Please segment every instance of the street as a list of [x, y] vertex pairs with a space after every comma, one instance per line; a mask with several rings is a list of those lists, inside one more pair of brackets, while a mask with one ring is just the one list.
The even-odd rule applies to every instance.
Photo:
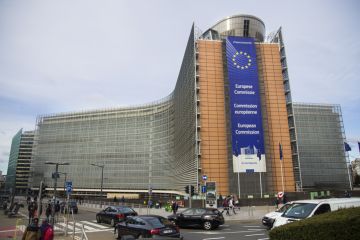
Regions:
[[[259, 220], [250, 220], [248, 221], [228, 221], [222, 226], [215, 230], [210, 231], [206, 231], [200, 228], [196, 229], [186, 228], [188, 229], [181, 229], [181, 233], [185, 240], [214, 240], [218, 239], [231, 240], [239, 239], [260, 240], [268, 239], [268, 233]], [[74, 214], [75, 226], [73, 220], [70, 218], [67, 228], [68, 233], [68, 237], [65, 237], [62, 233], [66, 227], [64, 215], [59, 214], [55, 229], [56, 233], [56, 239], [71, 239], [73, 230], [75, 229], [75, 239], [79, 239], [82, 233], [81, 228], [84, 227], [88, 239], [115, 239], [115, 235], [113, 233], [113, 228], [106, 224], [98, 224], [95, 219], [96, 212], [80, 209], [78, 214]], [[23, 231], [27, 223], [26, 210], [22, 208], [19, 215], [13, 218], [9, 218], [1, 213], [0, 216], [0, 239], [7, 239], [10, 237], [14, 237], [16, 223], [18, 223], [18, 229]], [[22, 233], [18, 230], [16, 239], [21, 239]]]

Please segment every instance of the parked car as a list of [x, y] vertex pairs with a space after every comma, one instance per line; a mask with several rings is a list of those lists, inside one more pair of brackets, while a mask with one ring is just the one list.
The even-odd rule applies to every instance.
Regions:
[[262, 219], [262, 224], [270, 229], [272, 228], [273, 224], [274, 223], [276, 218], [282, 215], [282, 213], [286, 211], [291, 205], [291, 202], [285, 203], [282, 207], [277, 210], [266, 214]]
[[129, 207], [123, 206], [110, 206], [96, 214], [96, 219], [98, 223], [105, 222], [103, 223], [108, 223], [112, 226], [114, 226], [121, 221], [125, 220], [127, 216], [136, 216], [138, 215], [136, 211]]
[[[78, 208], [77, 203], [76, 201], [69, 201], [68, 205], [69, 207], [70, 213], [71, 211], [75, 214], [79, 213], [78, 212]], [[66, 202], [64, 201], [60, 203], [60, 211], [61, 213], [65, 213], [66, 215], [67, 211]]]
[[117, 223], [116, 228], [118, 235], [118, 239], [130, 239], [130, 235], [131, 236], [136, 239], [141, 238], [154, 238], [158, 239], [163, 238], [169, 239], [168, 238], [184, 239], [180, 234], [179, 228], [167, 219], [163, 217], [155, 215], [142, 215], [140, 216], [131, 216], [127, 217], [125, 221]]
[[168, 219], [173, 222], [178, 226], [183, 227], [201, 227], [205, 229], [205, 230], [209, 230], [214, 229], [225, 223], [224, 218], [222, 214], [218, 209], [214, 208], [189, 208], [180, 213], [175, 214], [168, 216]]
[[277, 217], [273, 225], [273, 228], [292, 222], [307, 218], [328, 212], [335, 211], [342, 208], [360, 207], [360, 198], [333, 198], [329, 199], [307, 200], [293, 201], [291, 207], [284, 212], [281, 216]]

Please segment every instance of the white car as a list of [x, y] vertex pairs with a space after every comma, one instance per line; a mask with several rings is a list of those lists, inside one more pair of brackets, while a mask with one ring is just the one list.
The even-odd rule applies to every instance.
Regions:
[[333, 199], [306, 200], [294, 201], [289, 209], [284, 212], [281, 216], [277, 217], [273, 225], [273, 228], [292, 222], [307, 218], [328, 212], [335, 211], [341, 208], [360, 207], [360, 198], [331, 198]]
[[280, 216], [290, 207], [292, 203], [290, 202], [289, 202], [285, 204], [277, 210], [266, 214], [262, 219], [262, 224], [270, 229], [271, 229], [276, 218]]

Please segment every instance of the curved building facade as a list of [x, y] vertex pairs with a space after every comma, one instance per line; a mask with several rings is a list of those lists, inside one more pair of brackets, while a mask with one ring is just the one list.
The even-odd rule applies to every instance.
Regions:
[[44, 181], [49, 186], [53, 184], [52, 173], [55, 169], [54, 165], [47, 165], [47, 161], [70, 164], [59, 167], [61, 180], [71, 179], [75, 193], [85, 195], [100, 191], [101, 169], [90, 164], [103, 165], [103, 193], [119, 192], [142, 193], [184, 194], [185, 186], [192, 185], [199, 191], [200, 186], [205, 184], [202, 176], [207, 175], [207, 181], [216, 184], [216, 195], [236, 194], [242, 197], [250, 195], [258, 197], [280, 191], [292, 192], [301, 190], [302, 183], [291, 96], [284, 45], [282, 40], [281, 29], [270, 37], [270, 42], [265, 42], [265, 24], [259, 18], [249, 15], [235, 15], [222, 20], [200, 35], [195, 34], [194, 26], [192, 26], [181, 67], [174, 91], [167, 97], [157, 102], [142, 106], [42, 116], [38, 117], [36, 130], [32, 166], [32, 187], [39, 186], [40, 181]]

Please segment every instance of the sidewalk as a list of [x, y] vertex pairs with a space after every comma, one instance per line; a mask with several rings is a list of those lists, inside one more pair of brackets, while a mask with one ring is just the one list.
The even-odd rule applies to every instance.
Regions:
[[[263, 216], [267, 213], [275, 210], [274, 206], [244, 206], [240, 207], [240, 211], [236, 208], [236, 214], [231, 213], [230, 217], [224, 213], [223, 214], [225, 221], [252, 221], [257, 220], [260, 222]], [[166, 217], [172, 214], [171, 212], [166, 212], [164, 208], [160, 209], [152, 208], [144, 208], [134, 207], [130, 206], [140, 215], [151, 214]], [[91, 204], [83, 203], [82, 205], [78, 205], [79, 211], [83, 210], [90, 211], [96, 213], [110, 205], [104, 205], [101, 209], [99, 204]], [[187, 208], [179, 208], [179, 213]], [[218, 209], [222, 212], [222, 207]], [[95, 213], [94, 218], [95, 220]]]

